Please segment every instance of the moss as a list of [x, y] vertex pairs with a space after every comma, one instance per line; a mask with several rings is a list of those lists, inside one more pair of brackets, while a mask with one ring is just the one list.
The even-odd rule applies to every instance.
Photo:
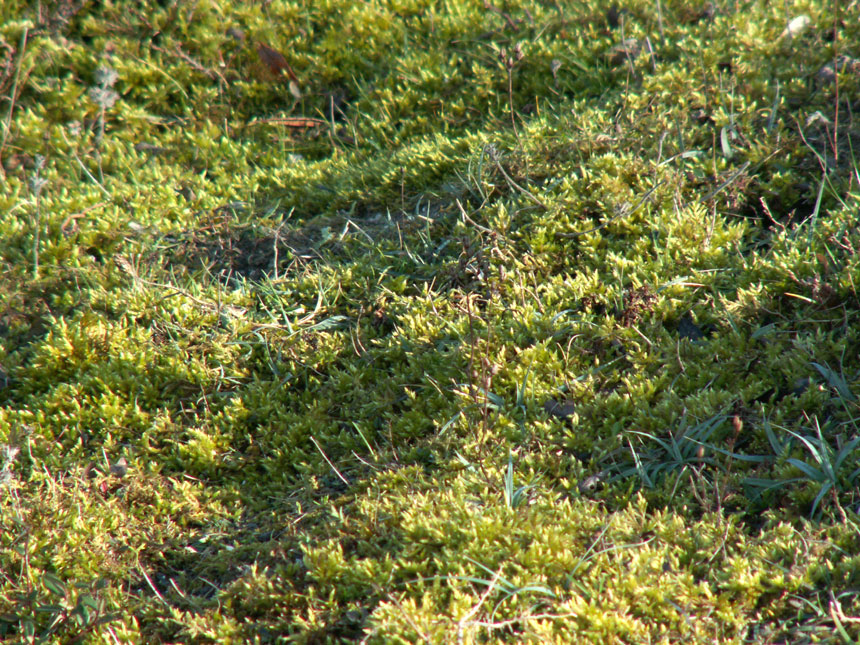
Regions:
[[[0, 469], [0, 639], [9, 640], [400, 642], [714, 642], [855, 639], [857, 529], [857, 178], [856, 69], [844, 65], [837, 86], [818, 72], [860, 36], [852, 7], [838, 20], [818, 1], [781, 6], [717, 3], [695, 10], [683, 2], [568, 5], [399, 2], [233, 3], [13, 3], [0, 32], [0, 94], [5, 95], [0, 205]], [[811, 24], [790, 38], [783, 35], [788, 19], [804, 14]]]

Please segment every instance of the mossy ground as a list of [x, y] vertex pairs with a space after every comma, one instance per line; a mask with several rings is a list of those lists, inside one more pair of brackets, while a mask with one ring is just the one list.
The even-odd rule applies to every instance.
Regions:
[[858, 427], [860, 375], [858, 180], [860, 176], [860, 9], [856, 2], [565, 2], [394, 1], [262, 2], [5, 1], [0, 36], [3, 189], [0, 193], [0, 445], [0, 638], [10, 642], [630, 642], [809, 642], [860, 637], [860, 518]]

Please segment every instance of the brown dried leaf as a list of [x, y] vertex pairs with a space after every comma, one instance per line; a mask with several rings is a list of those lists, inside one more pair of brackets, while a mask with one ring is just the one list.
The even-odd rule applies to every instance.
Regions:
[[245, 33], [240, 29], [236, 27], [230, 27], [226, 32], [226, 34], [238, 42], [245, 42]]
[[278, 51], [261, 42], [258, 41], [255, 46], [258, 55], [260, 59], [269, 69], [273, 74], [278, 75], [285, 73], [292, 82], [298, 84], [299, 80], [291, 68], [285, 57]]
[[625, 308], [620, 314], [620, 322], [626, 327], [630, 327], [638, 323], [644, 314], [652, 311], [658, 299], [646, 284], [638, 289], [626, 291], [624, 295], [624, 302]]

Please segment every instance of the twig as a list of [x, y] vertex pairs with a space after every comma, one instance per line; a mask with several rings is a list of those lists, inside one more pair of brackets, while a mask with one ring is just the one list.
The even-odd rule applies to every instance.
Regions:
[[[662, 5], [661, 0], [657, 0], [658, 27], [660, 35], [661, 42], [665, 44], [665, 38], [664, 23]], [[649, 46], [650, 48], [650, 41]], [[653, 57], [653, 51], [652, 54]]]
[[39, 252], [41, 229], [42, 225], [41, 216], [41, 193], [43, 189], [47, 184], [47, 180], [41, 177], [41, 172], [45, 164], [45, 158], [41, 155], [36, 155], [36, 166], [30, 181], [30, 190], [35, 199], [36, 218], [33, 245], [33, 278], [38, 280], [39, 266]]
[[67, 233], [67, 229], [70, 224], [74, 224], [76, 220], [82, 218], [89, 212], [97, 208], [104, 206], [107, 202], [102, 201], [87, 207], [76, 213], [70, 215], [65, 219], [60, 228], [63, 233]]
[[249, 127], [266, 124], [269, 125], [281, 125], [292, 128], [310, 128], [328, 125], [329, 121], [311, 117], [287, 117], [285, 118], [266, 118], [256, 119], [248, 123]]
[[650, 189], [648, 191], [633, 208], [628, 211], [622, 211], [608, 220], [592, 228], [585, 231], [572, 233], [560, 233], [557, 237], [566, 238], [575, 238], [600, 230], [614, 221], [624, 216], [630, 215], [637, 211], [650, 197], [657, 188], [661, 186], [665, 182], [661, 180]]
[[350, 483], [341, 473], [329, 459], [313, 436], [311, 436], [310, 439], [312, 443], [313, 443], [325, 460], [335, 473], [347, 486], [351, 485]]
[[139, 570], [143, 575], [147, 583], [157, 597], [165, 606], [170, 607], [170, 604], [157, 589], [150, 578], [141, 564], [139, 564]]
[[[101, 190], [104, 195], [112, 200], [113, 196], [105, 187], [90, 171], [83, 163], [80, 158], [74, 150], [72, 150], [72, 155], [81, 169], [97, 187]], [[61, 131], [65, 144], [66, 142], [70, 147], [72, 146], [65, 134], [65, 132]]]
[[833, 28], [834, 54], [834, 63], [833, 61], [835, 75], [834, 82], [834, 93], [835, 93], [833, 141], [832, 141], [834, 160], [838, 165], [839, 156], [838, 141], [839, 119], [839, 98], [840, 94], [839, 73], [839, 43], [838, 36], [839, 32], [838, 27], [840, 18], [839, 5], [838, 0], [834, 4]]
[[[6, 146], [11, 126], [11, 121], [18, 93], [18, 88], [20, 76], [21, 63], [25, 53], [29, 28], [25, 27], [22, 34], [19, 49], [18, 61], [16, 67], [15, 77], [10, 95], [10, 103], [3, 135], [2, 143], [0, 143], [0, 158], [2, 158], [2, 153]], [[5, 172], [0, 163], [0, 172], [5, 178]]]
[[472, 609], [458, 622], [458, 642], [463, 642], [463, 630], [477, 613], [486, 601], [489, 596], [495, 589], [502, 572], [503, 564], [494, 575], [486, 589]]
[[700, 202], [705, 203], [721, 192], [732, 183], [750, 166], [750, 162], [747, 161], [728, 179], [721, 185], [706, 196], [701, 198]]
[[575, 613], [563, 614], [541, 613], [543, 614], [524, 614], [514, 618], [501, 621], [491, 622], [475, 622], [474, 625], [487, 628], [490, 631], [507, 628], [517, 624], [532, 620], [542, 620], [547, 619], [556, 620], [574, 617]]
[[647, 46], [649, 55], [650, 63], [651, 61], [652, 70], [655, 74], [657, 73], [656, 56], [650, 38], [646, 36], [645, 42]]
[[489, 10], [497, 14], [503, 18], [509, 27], [513, 30], [517, 30], [517, 22], [514, 21], [510, 15], [486, 0], [483, 2], [484, 9]]
[[549, 211], [550, 209], [546, 204], [531, 192], [518, 184], [511, 177], [504, 169], [499, 162], [497, 152], [493, 146], [488, 146], [487, 150], [491, 159], [510, 185], [528, 197], [534, 202], [545, 210]]
[[486, 227], [482, 226], [471, 219], [464, 209], [459, 199], [455, 199], [456, 203], [461, 212], [461, 216], [462, 216], [464, 220], [480, 231], [489, 234], [494, 234], [495, 231]]

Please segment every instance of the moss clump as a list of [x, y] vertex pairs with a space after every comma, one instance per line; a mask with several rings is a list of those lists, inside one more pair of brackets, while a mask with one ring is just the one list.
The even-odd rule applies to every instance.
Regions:
[[858, 10], [808, 2], [793, 6], [630, 2], [624, 6], [399, 2], [101, 3], [55, 2], [12, 2], [0, 30], [0, 94], [5, 97], [0, 155], [0, 332], [0, 638], [5, 641], [254, 642], [766, 642], [857, 638], [858, 469], [857, 180]]

